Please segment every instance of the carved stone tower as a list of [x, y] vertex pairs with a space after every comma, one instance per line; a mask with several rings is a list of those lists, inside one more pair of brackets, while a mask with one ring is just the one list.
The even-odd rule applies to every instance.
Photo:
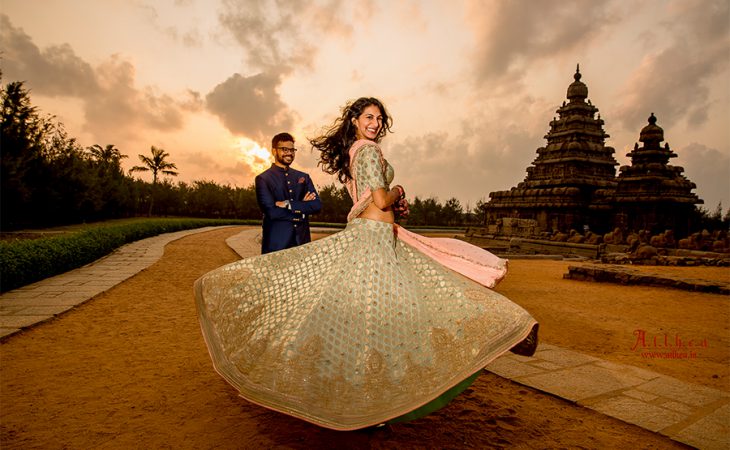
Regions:
[[579, 66], [567, 91], [568, 102], [557, 109], [558, 117], [550, 122], [550, 129], [546, 136], [547, 145], [537, 149], [537, 157], [528, 169], [525, 180], [509, 190], [490, 193], [490, 200], [486, 206], [487, 224], [496, 223], [503, 218], [533, 219], [541, 231], [558, 231], [566, 232], [573, 228], [582, 231], [587, 224], [594, 231], [607, 231], [611, 224], [609, 204], [592, 205], [592, 197], [596, 190], [612, 191], [616, 186], [614, 149], [605, 145], [605, 139], [609, 137], [603, 129], [604, 121], [597, 114], [598, 110], [588, 99], [588, 88], [581, 80]]
[[631, 158], [631, 166], [621, 166], [617, 186], [612, 199], [615, 216], [615, 224], [621, 228], [633, 230], [649, 230], [653, 232], [660, 232], [671, 228], [680, 235], [685, 235], [692, 225], [694, 205], [704, 203], [691, 191], [697, 186], [684, 176], [682, 167], [669, 165], [669, 159], [677, 156], [666, 142], [662, 148], [661, 143], [664, 139], [663, 129], [656, 124], [656, 118], [652, 112], [648, 120], [649, 124], [641, 130], [639, 140], [644, 146], [636, 144], [633, 150], [626, 155]]

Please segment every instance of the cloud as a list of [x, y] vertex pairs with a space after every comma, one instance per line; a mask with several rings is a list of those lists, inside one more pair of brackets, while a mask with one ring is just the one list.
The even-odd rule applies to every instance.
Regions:
[[142, 126], [156, 130], [167, 131], [181, 128], [183, 124], [182, 108], [173, 98], [166, 94], [160, 94], [150, 87], [138, 90], [135, 86], [135, 69], [133, 65], [115, 55], [97, 68], [96, 75], [101, 88], [100, 95], [84, 98], [85, 104], [84, 111], [88, 130], [98, 135], [116, 134], [118, 129], [131, 129], [137, 126]]
[[323, 33], [332, 33], [347, 38], [350, 34], [349, 28], [338, 16], [344, 2], [340, 0], [330, 0], [324, 6], [310, 0], [296, 0], [284, 2], [274, 2], [263, 0], [224, 0], [218, 20], [244, 50], [244, 63], [259, 74], [247, 76], [236, 73], [215, 87], [206, 96], [207, 109], [218, 116], [226, 128], [234, 134], [245, 136], [265, 146], [272, 135], [292, 128], [295, 116], [279, 95], [278, 90], [285, 76], [293, 72], [295, 67], [299, 70], [312, 68], [318, 50], [309, 40]]
[[189, 48], [202, 47], [204, 41], [199, 30], [195, 29], [190, 30], [183, 33], [180, 32], [177, 27], [165, 27], [160, 29], [161, 32], [169, 37], [174, 41], [181, 42], [184, 46]]
[[189, 89], [186, 92], [187, 99], [181, 100], [181, 104], [182, 108], [188, 111], [192, 112], [196, 112], [201, 111], [204, 107], [204, 101], [200, 93], [196, 91]]
[[187, 32], [182, 35], [182, 41], [185, 46], [190, 47], [202, 47], [203, 39], [199, 31], [196, 29]]
[[[186, 31], [181, 29], [177, 24], [173, 25], [163, 25], [161, 22], [172, 19], [173, 21], [175, 13], [167, 11], [160, 14], [157, 9], [161, 7], [160, 5], [146, 5], [138, 2], [134, 6], [141, 19], [147, 22], [161, 33], [171, 39], [172, 41], [181, 43], [186, 47], [190, 48], [201, 47], [204, 43], [204, 39], [197, 26], [201, 21], [196, 21], [196, 25]], [[186, 9], [193, 6], [193, 0], [176, 0], [174, 4], [175, 9]]]
[[446, 132], [437, 132], [415, 137], [408, 137], [401, 141], [393, 144], [384, 143], [384, 155], [395, 168], [395, 178], [394, 183], [401, 184], [410, 198], [418, 197], [425, 198], [438, 195], [446, 198], [440, 198], [441, 202], [455, 196], [460, 198], [465, 184], [479, 185], [475, 182], [479, 177], [476, 170], [467, 170], [465, 159], [453, 156], [464, 151], [468, 145], [468, 140], [455, 136], [451, 136]]
[[487, 199], [490, 192], [510, 189], [526, 177], [526, 169], [536, 157], [536, 149], [544, 143], [540, 133], [531, 133], [517, 123], [513, 125], [496, 124], [485, 117], [464, 120], [457, 133], [442, 132], [407, 138], [393, 144], [384, 143], [385, 155], [396, 169], [396, 178], [394, 182], [402, 184], [411, 198], [417, 195], [423, 198], [438, 194], [442, 202], [452, 197], [458, 198], [464, 205], [468, 202], [473, 209], [478, 199]]
[[25, 81], [33, 93], [50, 97], [79, 98], [82, 102], [85, 120], [84, 128], [101, 141], [106, 142], [129, 138], [146, 129], [167, 131], [181, 128], [183, 124], [183, 110], [200, 109], [200, 95], [188, 92], [186, 100], [180, 101], [167, 94], [160, 93], [153, 87], [137, 88], [135, 80], [135, 68], [131, 63], [116, 55], [94, 67], [75, 54], [73, 48], [67, 44], [50, 46], [41, 50], [23, 30], [14, 27], [7, 16], [0, 14], [0, 34], [3, 46], [3, 76], [9, 79]]
[[730, 154], [698, 143], [692, 143], [680, 149], [671, 149], [679, 155], [671, 164], [683, 166], [685, 170], [684, 174], [688, 179], [696, 184], [697, 188], [693, 192], [697, 193], [700, 198], [704, 200], [704, 207], [713, 212], [718, 203], [722, 202], [725, 211], [730, 207]]
[[642, 62], [627, 80], [618, 97], [618, 105], [612, 114], [625, 129], [636, 128], [636, 123], [643, 123], [650, 112], [654, 111], [665, 126], [671, 126], [684, 119], [690, 127], [706, 123], [713, 100], [711, 85], [714, 80], [722, 76], [727, 77], [730, 49], [730, 3], [724, 0], [712, 1], [673, 3], [669, 9], [670, 17], [663, 25], [668, 28], [667, 47], [645, 57]]
[[[353, 37], [352, 21], [357, 20], [361, 24], [371, 19], [375, 8], [369, 4], [359, 4], [351, 9], [347, 8], [348, 3], [343, 0], [293, 0], [272, 2], [267, 0], [224, 0], [218, 18], [220, 23], [243, 49], [243, 61], [249, 71], [258, 74], [247, 76], [236, 73], [215, 87], [206, 97], [208, 110], [216, 114], [233, 134], [246, 136], [265, 146], [272, 134], [292, 128], [297, 117], [284, 102], [278, 92], [278, 88], [295, 70], [299, 73], [313, 70], [318, 53], [318, 43], [325, 39], [336, 39], [348, 43]], [[352, 77], [361, 76], [355, 70]]]
[[447, 131], [427, 133], [421, 136], [407, 135], [403, 137], [397, 132], [383, 142], [384, 153], [396, 170], [396, 182], [404, 186], [410, 197], [417, 195], [424, 197], [439, 195], [441, 202], [455, 196], [465, 205], [469, 203], [472, 208], [479, 199], [488, 199], [490, 192], [508, 190], [524, 180], [527, 169], [537, 156], [536, 149], [547, 144], [544, 137], [549, 128], [549, 123], [559, 103], [530, 95], [505, 92], [491, 94], [489, 101], [476, 97], [473, 104], [464, 104], [462, 118], [451, 122]]
[[295, 116], [281, 99], [277, 91], [278, 86], [281, 82], [281, 75], [273, 73], [261, 73], [247, 78], [237, 73], [215, 87], [206, 97], [206, 104], [208, 109], [219, 117], [228, 130], [233, 134], [246, 136], [263, 145], [275, 134], [292, 128]]
[[32, 38], [21, 29], [14, 27], [7, 15], [0, 14], [0, 42], [2, 42], [2, 64], [3, 76], [14, 81], [26, 81], [33, 87], [36, 92], [51, 96], [60, 95], [80, 96], [88, 93], [92, 96], [100, 91], [93, 68], [75, 54], [72, 48], [67, 44], [56, 46], [50, 46], [42, 51], [33, 43]]
[[[351, 21], [346, 15], [345, 0], [292, 0], [277, 2], [266, 0], [224, 0], [219, 21], [224, 28], [229, 31], [236, 41], [245, 50], [244, 59], [245, 63], [255, 69], [266, 71], [275, 70], [282, 73], [289, 71], [294, 68], [311, 70], [318, 53], [317, 42], [327, 37], [333, 37], [347, 41], [352, 38], [353, 32]], [[356, 5], [353, 15], [359, 23], [369, 21], [373, 14], [373, 7], [366, 3]]]
[[291, 68], [299, 66], [311, 67], [316, 49], [306, 40], [299, 18], [310, 2], [303, 1], [273, 2], [262, 0], [250, 0], [246, 1], [224, 0], [222, 11], [219, 15], [219, 21], [245, 50], [245, 61], [254, 68], [265, 70]]
[[518, 0], [510, 1], [494, 0], [487, 2], [479, 0], [470, 0], [466, 9], [467, 21], [475, 31], [475, 41], [474, 64], [477, 83], [482, 84], [496, 79], [503, 83], [507, 77], [521, 79], [526, 67], [539, 60], [546, 60], [587, 47], [602, 34], [605, 30], [620, 18], [611, 11], [611, 2], [600, 2], [576, 0]]
[[[328, 0], [323, 4], [319, 4], [312, 2], [306, 7], [305, 14], [308, 29], [319, 30], [325, 34], [343, 39], [349, 40], [353, 34], [353, 28], [350, 22], [344, 18], [343, 12], [346, 2], [343, 0]], [[374, 15], [374, 5], [370, 2], [364, 2], [357, 5], [355, 13], [361, 21], [368, 21]]]
[[[184, 167], [187, 172], [207, 174], [215, 174], [216, 179], [221, 180], [224, 184], [236, 185], [237, 181], [251, 179], [257, 175], [250, 166], [238, 161], [233, 164], [226, 162], [222, 163], [213, 159], [208, 153], [198, 152], [183, 153], [179, 159], [181, 171]], [[204, 177], [197, 179], [206, 179]]]

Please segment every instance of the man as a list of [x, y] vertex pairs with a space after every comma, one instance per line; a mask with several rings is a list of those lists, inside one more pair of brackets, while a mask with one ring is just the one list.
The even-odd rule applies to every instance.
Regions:
[[255, 178], [255, 186], [258, 205], [263, 213], [262, 254], [285, 249], [310, 242], [309, 215], [319, 212], [321, 208], [321, 202], [309, 175], [291, 168], [297, 150], [294, 145], [294, 138], [288, 133], [280, 133], [273, 137], [271, 150], [275, 160], [271, 167]]

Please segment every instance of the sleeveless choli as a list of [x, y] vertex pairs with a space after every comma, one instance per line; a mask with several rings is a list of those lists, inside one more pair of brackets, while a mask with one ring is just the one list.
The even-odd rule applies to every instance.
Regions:
[[[343, 231], [298, 247], [240, 260], [209, 272], [195, 282], [195, 297], [201, 328], [216, 370], [247, 400], [328, 428], [347, 431], [375, 425], [397, 418], [412, 418], [414, 410], [422, 410], [457, 393], [497, 356], [529, 340], [529, 351], [534, 351], [536, 322], [526, 311], [489, 287], [504, 275], [505, 262], [477, 247], [449, 243], [416, 235], [390, 223], [352, 217]], [[377, 188], [388, 188], [394, 175], [375, 142], [359, 142], [352, 153], [351, 166], [355, 179], [348, 186], [356, 208]], [[490, 269], [487, 261], [497, 261]]]

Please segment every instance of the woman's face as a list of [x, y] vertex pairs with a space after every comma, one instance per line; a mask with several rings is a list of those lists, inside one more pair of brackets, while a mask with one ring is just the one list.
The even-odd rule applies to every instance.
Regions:
[[351, 122], [355, 125], [356, 131], [356, 139], [362, 139], [375, 140], [383, 124], [383, 117], [379, 108], [375, 105], [370, 105], [366, 107], [358, 118], [353, 118]]

